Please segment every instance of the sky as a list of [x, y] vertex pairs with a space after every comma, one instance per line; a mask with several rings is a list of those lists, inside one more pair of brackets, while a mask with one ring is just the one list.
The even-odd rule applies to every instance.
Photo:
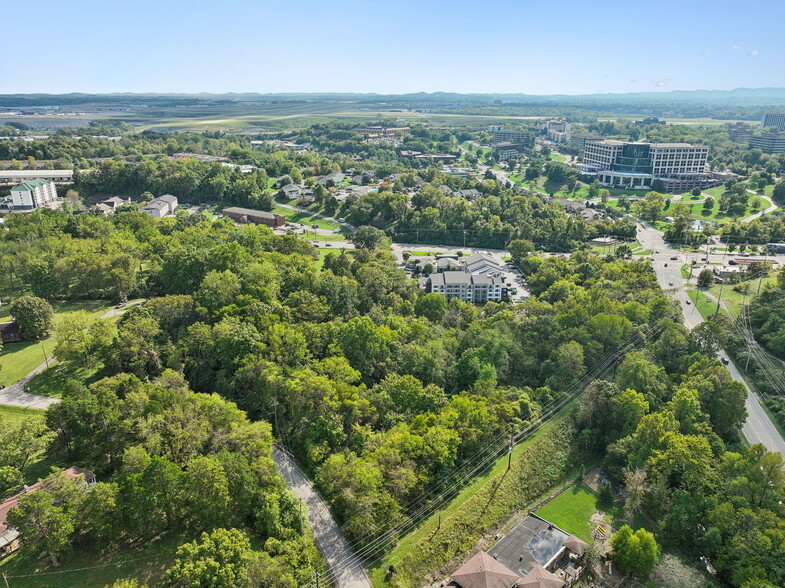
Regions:
[[115, 2], [40, 0], [34, 3], [6, 2], [0, 13], [7, 26], [0, 70], [0, 93], [222, 92], [370, 92], [386, 94], [420, 92], [567, 94], [773, 87], [785, 87], [785, 37], [780, 30], [785, 19], [785, 1], [741, 2], [737, 0], [499, 0], [492, 2], [425, 0], [366, 1], [352, 0], [155, 0]]

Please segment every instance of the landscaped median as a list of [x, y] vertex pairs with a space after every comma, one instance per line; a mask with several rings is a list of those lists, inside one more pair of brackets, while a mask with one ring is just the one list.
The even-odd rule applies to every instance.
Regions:
[[[468, 486], [443, 510], [433, 515], [409, 535], [403, 538], [394, 550], [369, 572], [374, 587], [414, 588], [422, 585], [429, 579], [435, 580], [448, 575], [451, 568], [460, 565], [460, 559], [472, 549], [480, 538], [503, 525], [514, 513], [524, 511], [549, 492], [572, 477], [580, 463], [574, 459], [575, 433], [568, 414], [543, 426], [537, 434], [514, 449], [510, 468], [507, 472], [508, 456], [500, 458], [489, 473], [478, 478]], [[439, 513], [442, 521], [439, 527]]]

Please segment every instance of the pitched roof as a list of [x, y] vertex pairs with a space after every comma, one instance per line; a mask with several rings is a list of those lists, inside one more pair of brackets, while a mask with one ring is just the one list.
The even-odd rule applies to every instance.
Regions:
[[537, 563], [532, 570], [524, 577], [518, 581], [519, 588], [561, 588], [565, 585], [561, 579]]
[[54, 182], [44, 179], [38, 178], [36, 179], [29, 180], [11, 188], [11, 191], [31, 191], [36, 188], [44, 186]]
[[573, 553], [579, 556], [582, 556], [588, 547], [587, 543], [573, 535], [570, 535], [564, 542], [564, 547], [568, 549]]
[[452, 580], [463, 588], [511, 588], [520, 577], [484, 551], [480, 551], [472, 557], [452, 574]]

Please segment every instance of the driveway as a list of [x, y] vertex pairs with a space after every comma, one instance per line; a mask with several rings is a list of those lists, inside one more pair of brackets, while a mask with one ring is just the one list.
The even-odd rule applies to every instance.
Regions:
[[[27, 382], [49, 366], [45, 361], [26, 376], [15, 383], [1, 390], [0, 391], [0, 405], [14, 406], [23, 408], [46, 409], [51, 405], [60, 402], [60, 399], [31, 394], [24, 391]], [[55, 357], [50, 357], [48, 361], [53, 361]]]
[[326, 583], [341, 588], [373, 588], [361, 563], [344, 537], [326, 504], [315, 490], [290, 453], [280, 446], [274, 445], [272, 455], [278, 470], [290, 490], [304, 502], [307, 508], [308, 521], [318, 547], [330, 570], [334, 583]]

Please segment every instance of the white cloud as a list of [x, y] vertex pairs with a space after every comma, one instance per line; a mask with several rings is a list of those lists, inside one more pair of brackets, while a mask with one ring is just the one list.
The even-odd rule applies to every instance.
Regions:
[[739, 50], [743, 49], [743, 46], [739, 45], [733, 45], [731, 48], [734, 50]]
[[653, 83], [658, 87], [661, 87], [666, 86], [671, 79], [672, 78], [663, 78], [661, 79], [657, 80]]
[[753, 57], [757, 56], [759, 53], [759, 51], [757, 50], [753, 50], [748, 53], [748, 56]]

